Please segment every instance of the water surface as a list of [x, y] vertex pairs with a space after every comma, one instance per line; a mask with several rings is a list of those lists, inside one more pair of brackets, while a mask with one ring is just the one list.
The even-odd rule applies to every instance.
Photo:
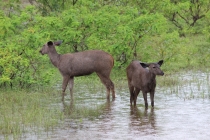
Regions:
[[[175, 140], [180, 139], [191, 140], [195, 140], [199, 139], [206, 140], [210, 138], [210, 107], [209, 78], [208, 74], [199, 72], [194, 74], [190, 72], [186, 74], [176, 74], [177, 78], [183, 82], [182, 84], [170, 87], [161, 87], [157, 86], [155, 97], [155, 107], [151, 108], [150, 101], [148, 97], [149, 109], [145, 111], [142, 93], [139, 94], [136, 108], [130, 106], [129, 99], [129, 95], [126, 80], [122, 89], [116, 87], [117, 98], [113, 101], [107, 101], [105, 98], [105, 93], [90, 93], [86, 88], [80, 89], [76, 88], [74, 97], [78, 100], [73, 103], [72, 104], [67, 95], [65, 98], [65, 104], [59, 103], [55, 106], [59, 106], [63, 111], [67, 112], [65, 120], [57, 127], [52, 130], [36, 134], [36, 133], [25, 134], [24, 139], [42, 139], [65, 140], [71, 139], [72, 140], [88, 140], [93, 139], [106, 140], [104, 139], [113, 140], [135, 140], [139, 139], [152, 140]], [[99, 108], [101, 109], [97, 115], [89, 116], [83, 118], [73, 119], [68, 117], [71, 112], [71, 108], [76, 106], [95, 109]], [[105, 89], [103, 89], [97, 92], [101, 92]]]

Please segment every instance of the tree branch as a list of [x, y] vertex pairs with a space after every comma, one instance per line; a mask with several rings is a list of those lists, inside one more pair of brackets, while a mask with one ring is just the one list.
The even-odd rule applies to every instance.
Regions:
[[73, 0], [73, 7], [75, 5], [78, 0]]
[[189, 21], [179, 13], [177, 12], [178, 15], [189, 25], [190, 25]]

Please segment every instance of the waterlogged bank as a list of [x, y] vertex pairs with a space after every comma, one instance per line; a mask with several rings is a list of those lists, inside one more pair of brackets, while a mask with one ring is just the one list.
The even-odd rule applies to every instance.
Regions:
[[[74, 102], [70, 101], [69, 95], [67, 95], [63, 104], [59, 99], [52, 103], [48, 102], [49, 110], [54, 109], [58, 109], [48, 117], [49, 120], [56, 116], [62, 116], [61, 119], [54, 118], [56, 125], [52, 125], [49, 129], [42, 125], [35, 125], [35, 123], [31, 122], [34, 126], [43, 128], [41, 129], [32, 129], [24, 132], [17, 138], [22, 139], [53, 139], [57, 140], [64, 139], [71, 139], [75, 140], [82, 139], [129, 139], [164, 139], [187, 139], [191, 140], [204, 139], [208, 139], [210, 135], [208, 131], [210, 128], [210, 115], [209, 111], [210, 109], [209, 74], [200, 72], [187, 72], [189, 73], [179, 74], [158, 78], [158, 82], [168, 81], [164, 84], [158, 83], [158, 85], [155, 96], [155, 108], [151, 110], [150, 105], [148, 110], [144, 110], [144, 101], [142, 97], [142, 93], [139, 94], [137, 102], [137, 108], [131, 107], [129, 101], [129, 94], [126, 80], [117, 81], [116, 86], [116, 90], [117, 98], [113, 101], [106, 101], [106, 92], [102, 85], [94, 82], [94, 89], [89, 86], [90, 82], [75, 81]], [[1, 134], [1, 138], [15, 138], [11, 132], [7, 137], [3, 134]], [[43, 98], [43, 100], [49, 101], [48, 100]]]

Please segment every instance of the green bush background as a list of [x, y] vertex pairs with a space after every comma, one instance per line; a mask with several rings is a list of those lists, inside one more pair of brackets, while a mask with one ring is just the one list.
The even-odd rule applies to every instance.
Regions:
[[0, 59], [0, 87], [24, 88], [41, 87], [48, 85], [52, 82], [57, 70], [51, 64], [48, 57], [40, 55], [39, 51], [44, 44], [48, 41], [63, 40], [63, 44], [56, 49], [61, 54], [65, 53], [95, 49], [103, 50], [110, 53], [115, 59], [115, 63], [114, 72], [121, 70], [124, 72], [125, 68], [132, 60], [137, 59], [146, 62], [155, 62], [161, 59], [165, 61], [163, 68], [167, 73], [172, 73], [184, 69], [202, 69], [210, 67], [209, 59], [210, 47], [209, 48], [210, 40], [210, 2], [207, 0], [200, 1], [188, 0], [152, 0], [132, 0], [72, 0], [68, 1], [62, 0], [39, 0], [35, 1], [19, 0], [12, 0], [8, 1], [2, 0], [0, 2]]

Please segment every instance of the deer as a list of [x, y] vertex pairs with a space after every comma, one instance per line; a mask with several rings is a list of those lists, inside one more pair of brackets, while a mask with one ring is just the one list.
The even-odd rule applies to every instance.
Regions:
[[110, 100], [110, 90], [112, 93], [112, 97], [114, 100], [115, 96], [114, 83], [111, 81], [110, 76], [111, 71], [114, 65], [114, 60], [112, 56], [108, 53], [104, 51], [100, 50], [88, 50], [79, 52], [62, 54], [58, 54], [55, 48], [55, 46], [60, 46], [62, 42], [63, 41], [59, 41], [51, 42], [53, 41], [48, 41], [47, 43], [43, 45], [42, 49], [39, 51], [42, 55], [46, 54], [48, 55], [50, 59], [52, 64], [58, 69], [61, 74], [63, 78], [62, 87], [62, 101], [64, 101], [65, 91], [68, 84], [69, 84], [69, 87], [71, 99], [73, 99], [73, 95], [74, 77], [89, 75], [95, 72], [98, 76], [103, 84], [105, 85], [107, 93], [106, 98]]
[[156, 85], [156, 75], [164, 76], [164, 73], [160, 68], [163, 63], [163, 60], [161, 60], [155, 63], [147, 63], [141, 62], [137, 60], [135, 60], [131, 62], [126, 69], [128, 84], [130, 95], [130, 101], [131, 107], [133, 102], [134, 102], [134, 107], [136, 107], [136, 103], [138, 94], [142, 91], [145, 105], [146, 110], [148, 108], [147, 95], [147, 93], [150, 93], [150, 97], [152, 109], [154, 106], [154, 97]]

